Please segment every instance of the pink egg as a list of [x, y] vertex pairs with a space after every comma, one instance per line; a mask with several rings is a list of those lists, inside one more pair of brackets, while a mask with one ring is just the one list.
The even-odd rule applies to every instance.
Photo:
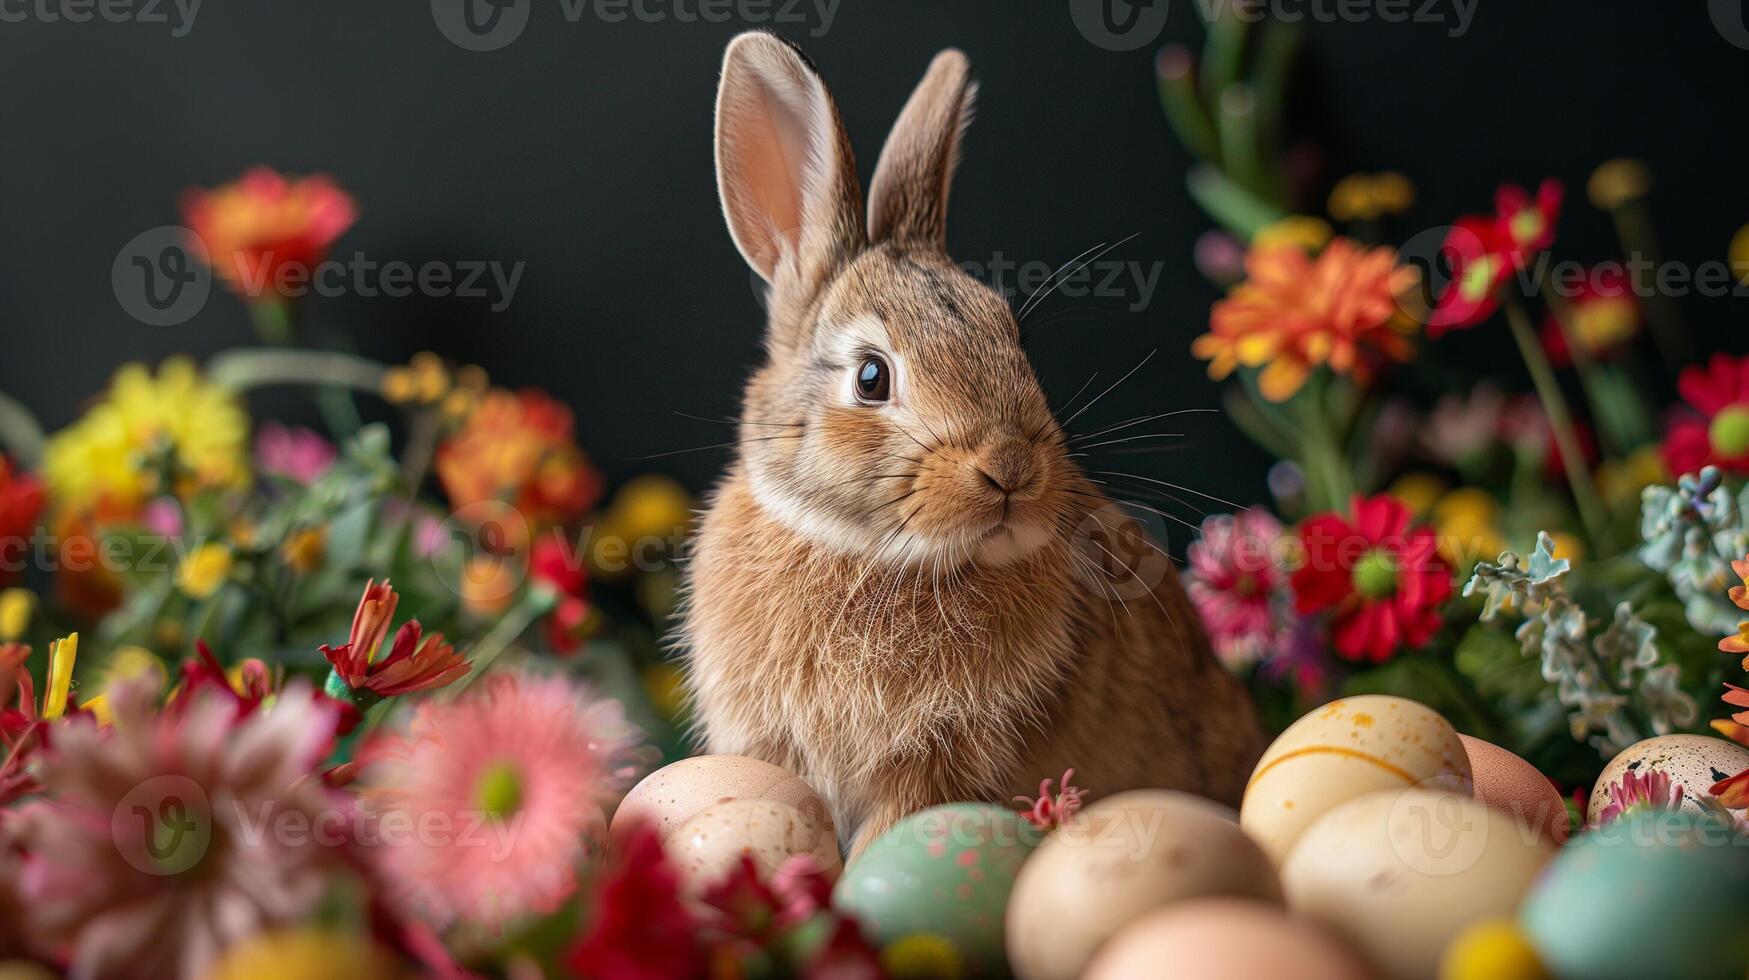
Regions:
[[1552, 783], [1532, 765], [1508, 750], [1471, 736], [1459, 734], [1469, 758], [1473, 776], [1475, 797], [1489, 806], [1513, 816], [1523, 825], [1537, 828], [1557, 844], [1565, 842], [1569, 829], [1569, 816], [1564, 802]]
[[1084, 980], [1152, 980], [1165, 976], [1218, 980], [1251, 980], [1292, 977], [1296, 980], [1370, 980], [1375, 974], [1333, 936], [1270, 905], [1235, 899], [1200, 899], [1171, 904], [1136, 921], [1111, 940], [1089, 967]]

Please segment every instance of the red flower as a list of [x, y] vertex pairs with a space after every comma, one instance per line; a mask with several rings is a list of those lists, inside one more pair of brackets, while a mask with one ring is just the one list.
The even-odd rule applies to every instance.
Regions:
[[548, 643], [554, 653], [569, 654], [578, 649], [601, 622], [595, 608], [589, 601], [587, 574], [579, 552], [562, 536], [556, 532], [537, 538], [530, 556], [530, 577], [537, 586], [544, 586], [556, 596], [556, 604], [544, 621]]
[[[31, 650], [26, 644], [0, 643], [0, 805], [40, 791], [40, 783], [29, 768], [29, 761], [40, 743], [33, 678], [27, 664]], [[17, 707], [6, 707], [15, 694]]]
[[1394, 497], [1383, 495], [1369, 499], [1356, 496], [1351, 505], [1352, 519], [1333, 512], [1310, 517], [1300, 529], [1306, 563], [1292, 575], [1297, 607], [1302, 614], [1330, 610], [1334, 621], [1333, 638], [1337, 651], [1349, 659], [1384, 662], [1400, 649], [1424, 645], [1440, 627], [1439, 605], [1451, 595], [1450, 571], [1437, 552], [1437, 536], [1430, 526], [1410, 527], [1411, 511]]
[[1522, 269], [1537, 253], [1551, 246], [1564, 191], [1562, 183], [1545, 179], [1534, 198], [1517, 185], [1503, 185], [1496, 193], [1496, 214], [1492, 216], [1466, 216], [1455, 222], [1440, 250], [1451, 267], [1451, 278], [1429, 314], [1427, 333], [1435, 339], [1450, 330], [1474, 327], [1492, 314], [1497, 307], [1499, 290], [1515, 271]]
[[681, 901], [679, 876], [667, 859], [658, 833], [649, 825], [639, 825], [613, 851], [597, 892], [592, 925], [568, 958], [570, 968], [575, 975], [626, 980], [686, 980], [706, 975], [706, 956], [696, 939], [701, 925]]
[[1749, 357], [1734, 358], [1721, 353], [1715, 355], [1705, 368], [1692, 367], [1683, 371], [1677, 384], [1681, 395], [1702, 417], [1681, 417], [1670, 426], [1663, 447], [1664, 457], [1671, 473], [1681, 475], [1694, 473], [1710, 465], [1735, 474], [1749, 474]]
[[182, 208], [185, 223], [199, 240], [216, 275], [234, 290], [251, 299], [277, 295], [284, 286], [305, 284], [291, 282], [289, 276], [309, 277], [312, 267], [324, 260], [331, 244], [352, 225], [357, 215], [353, 199], [328, 177], [318, 175], [292, 180], [265, 166], [251, 169], [235, 182], [212, 190], [193, 189], [185, 193]]
[[27, 473], [15, 472], [8, 458], [0, 455], [0, 560], [0, 586], [11, 582], [18, 573], [6, 569], [16, 567], [24, 556], [44, 503], [43, 486], [37, 478]]
[[333, 667], [333, 674], [351, 691], [364, 690], [382, 698], [444, 687], [466, 673], [470, 665], [437, 631], [426, 636], [417, 620], [408, 621], [397, 631], [387, 657], [376, 659], [399, 599], [386, 580], [381, 586], [369, 581], [356, 613], [349, 642], [337, 648], [324, 645], [320, 648]]

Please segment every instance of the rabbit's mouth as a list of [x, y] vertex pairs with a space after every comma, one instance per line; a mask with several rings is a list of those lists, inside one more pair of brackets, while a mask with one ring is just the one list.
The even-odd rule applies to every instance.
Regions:
[[1004, 519], [996, 523], [979, 537], [976, 555], [979, 563], [987, 566], [998, 567], [1009, 564], [1029, 556], [1046, 543], [1049, 536], [1044, 530], [1029, 522], [1018, 522], [1011, 519]]

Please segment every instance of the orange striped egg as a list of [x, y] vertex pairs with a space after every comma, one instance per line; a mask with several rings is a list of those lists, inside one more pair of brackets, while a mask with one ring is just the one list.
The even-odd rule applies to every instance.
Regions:
[[1252, 775], [1241, 805], [1241, 825], [1279, 865], [1303, 831], [1320, 816], [1337, 805], [1370, 792], [1419, 786], [1471, 793], [1471, 768], [1457, 731], [1440, 714], [1417, 702], [1392, 696], [1366, 695], [1336, 700], [1305, 715], [1280, 735], [1263, 755]]

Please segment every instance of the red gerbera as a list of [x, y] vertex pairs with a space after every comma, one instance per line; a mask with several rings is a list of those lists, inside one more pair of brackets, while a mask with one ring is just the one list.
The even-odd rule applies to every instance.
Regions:
[[1675, 474], [1690, 474], [1710, 465], [1732, 473], [1749, 474], [1749, 358], [1716, 354], [1705, 368], [1691, 367], [1681, 373], [1678, 383], [1680, 394], [1702, 417], [1683, 417], [1671, 425], [1663, 446], [1663, 453], [1670, 471]]
[[1337, 652], [1350, 659], [1384, 662], [1400, 649], [1425, 644], [1440, 627], [1439, 605], [1451, 595], [1451, 570], [1438, 555], [1436, 533], [1428, 526], [1410, 527], [1411, 510], [1394, 497], [1383, 495], [1371, 498], [1354, 497], [1348, 517], [1331, 511], [1308, 519], [1300, 530], [1306, 563], [1292, 575], [1297, 606], [1303, 614], [1330, 610], [1334, 621], [1333, 639]]
[[659, 834], [649, 825], [640, 825], [614, 850], [600, 880], [591, 925], [569, 956], [569, 966], [580, 975], [618, 978], [625, 980], [683, 980], [707, 975], [707, 958], [696, 937], [702, 924], [680, 900], [680, 876], [666, 857]]
[[1428, 317], [1427, 333], [1435, 339], [1450, 330], [1473, 327], [1486, 319], [1497, 308], [1499, 290], [1514, 272], [1524, 267], [1537, 253], [1551, 246], [1564, 191], [1562, 183], [1545, 179], [1534, 197], [1517, 185], [1503, 185], [1496, 193], [1496, 215], [1490, 216], [1468, 215], [1455, 222], [1440, 251], [1450, 266], [1451, 277]]

